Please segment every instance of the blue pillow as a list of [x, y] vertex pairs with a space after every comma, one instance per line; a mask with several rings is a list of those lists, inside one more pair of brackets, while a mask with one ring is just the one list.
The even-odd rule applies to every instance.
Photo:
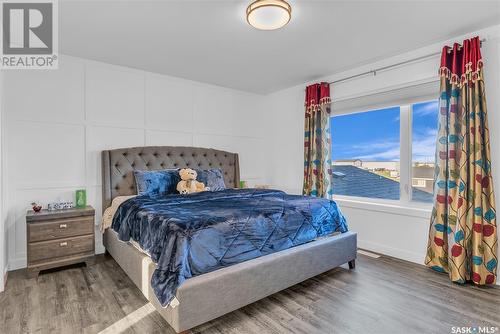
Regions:
[[197, 175], [197, 181], [204, 183], [207, 188], [208, 186], [210, 191], [218, 191], [226, 189], [224, 181], [223, 174], [221, 169], [214, 169], [202, 170], [196, 169]]
[[138, 195], [150, 195], [154, 196], [172, 194], [176, 194], [177, 192], [176, 188], [177, 184], [180, 180], [178, 169], [168, 169], [164, 170], [146, 171], [135, 170], [134, 174], [136, 182], [137, 192]]

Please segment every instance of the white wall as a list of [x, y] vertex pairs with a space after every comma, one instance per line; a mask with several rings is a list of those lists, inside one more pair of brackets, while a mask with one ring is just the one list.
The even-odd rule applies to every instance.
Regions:
[[[429, 224], [430, 210], [361, 203], [354, 201], [339, 200], [340, 207], [346, 215], [351, 229], [357, 232], [360, 247], [422, 264], [425, 256]], [[301, 193], [303, 174], [303, 153], [304, 89], [308, 82], [304, 84], [271, 94], [265, 102], [273, 124], [279, 124], [270, 135], [271, 146], [268, 161], [268, 174], [270, 182], [280, 188], [296, 193]], [[444, 41], [410, 52], [317, 80], [315, 81], [331, 81], [425, 55], [440, 51], [443, 45], [456, 41], [461, 42], [463, 38], [478, 35], [487, 40], [482, 49], [482, 53], [485, 60], [485, 83], [489, 116], [494, 184], [497, 195], [497, 208], [500, 208], [500, 136], [500, 97], [500, 26], [496, 26], [464, 36], [459, 36], [449, 41]], [[331, 86], [333, 106], [339, 101], [431, 81], [436, 80], [441, 56], [437, 55], [431, 58], [377, 73]]]
[[3, 117], [4, 113], [3, 108], [3, 78], [4, 76], [3, 71], [0, 71], [0, 292], [4, 290], [5, 281], [5, 277], [7, 270], [7, 252], [5, 240], [5, 229], [6, 231], [4, 213], [3, 209], [4, 191], [2, 175], [2, 167], [4, 163], [4, 160], [1, 153], [3, 152], [3, 145], [4, 141], [2, 140], [3, 134], [2, 128], [3, 124]]
[[[53, 71], [10, 71], [5, 73], [5, 122], [4, 126], [7, 163], [4, 173], [7, 188], [6, 211], [8, 216], [6, 222], [9, 270], [24, 267], [26, 263], [26, 242], [25, 213], [32, 201], [40, 201], [44, 204], [60, 199], [73, 200], [75, 188], [87, 188], [88, 202], [95, 207], [97, 224], [101, 216], [101, 193], [100, 150], [113, 148], [152, 145], [180, 145], [216, 148], [240, 153], [241, 178], [251, 183], [265, 182], [265, 169], [261, 162], [265, 155], [258, 148], [264, 146], [264, 134], [260, 126], [262, 119], [262, 96], [121, 67], [65, 56], [60, 59], [60, 69]], [[103, 251], [98, 232], [97, 251]]]

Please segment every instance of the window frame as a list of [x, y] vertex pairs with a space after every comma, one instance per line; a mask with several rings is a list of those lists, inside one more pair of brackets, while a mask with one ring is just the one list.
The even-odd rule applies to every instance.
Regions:
[[[344, 195], [333, 195], [333, 199], [343, 202], [353, 204], [372, 204], [376, 206], [380, 206], [407, 209], [414, 209], [418, 211], [430, 212], [434, 203], [428, 203], [412, 200], [412, 170], [413, 162], [412, 158], [413, 130], [413, 105], [427, 102], [438, 101], [438, 97], [434, 95], [422, 96], [414, 98], [408, 98], [382, 104], [378, 104], [371, 106], [365, 106], [358, 110], [354, 109], [346, 110], [336, 110], [331, 113], [329, 121], [331, 121], [333, 117], [379, 110], [389, 108], [396, 107], [400, 107], [400, 196], [399, 200], [384, 199]], [[331, 122], [330, 129], [332, 129]]]
[[[421, 178], [413, 178], [411, 179], [412, 183], [412, 187], [423, 188], [427, 187], [426, 186], [426, 184], [425, 179]], [[416, 181], [418, 182], [413, 182]]]

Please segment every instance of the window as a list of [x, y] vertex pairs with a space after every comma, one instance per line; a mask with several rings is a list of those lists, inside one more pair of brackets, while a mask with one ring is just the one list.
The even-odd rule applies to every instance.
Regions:
[[433, 183], [435, 159], [435, 144], [437, 129], [437, 116], [438, 108], [437, 101], [429, 101], [361, 112], [340, 113], [331, 117], [333, 186], [334, 195], [349, 196], [409, 202], [411, 201], [427, 203], [433, 203]]
[[[435, 164], [435, 156], [437, 129], [438, 111], [438, 105], [437, 101], [429, 101], [431, 102], [418, 103], [412, 105], [412, 183], [414, 189], [412, 192], [412, 199], [416, 201], [432, 203], [433, 199], [434, 172]], [[417, 185], [413, 182], [414, 180], [418, 180]], [[414, 190], [418, 187], [418, 191]]]
[[400, 185], [399, 181], [400, 175], [400, 107], [390, 108], [331, 117], [332, 140], [333, 186], [334, 194], [341, 195], [396, 200], [400, 200]]

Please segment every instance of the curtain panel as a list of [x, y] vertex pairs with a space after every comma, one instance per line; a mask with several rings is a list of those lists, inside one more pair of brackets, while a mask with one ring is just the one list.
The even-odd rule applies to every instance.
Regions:
[[478, 285], [496, 283], [497, 255], [497, 235], [495, 201], [491, 171], [489, 133], [485, 92], [483, 77], [483, 63], [480, 50], [480, 41], [477, 37], [470, 40], [465, 40], [462, 45], [454, 44], [452, 48], [445, 46], [442, 52], [440, 72], [441, 80], [439, 126], [437, 140], [434, 194], [435, 198], [430, 224], [429, 237], [425, 264], [438, 272], [447, 272], [452, 282], [463, 283], [471, 280]]
[[330, 152], [330, 141], [331, 143], [329, 124], [331, 106], [330, 87], [329, 83], [318, 83], [306, 87], [305, 106], [304, 156], [304, 173], [303, 194], [311, 196], [331, 198], [333, 193], [332, 186], [332, 174]]

